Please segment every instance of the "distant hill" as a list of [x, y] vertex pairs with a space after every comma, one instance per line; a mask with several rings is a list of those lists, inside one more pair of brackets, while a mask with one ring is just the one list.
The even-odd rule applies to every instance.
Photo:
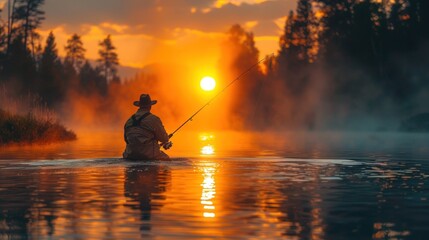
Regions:
[[122, 79], [128, 79], [133, 77], [138, 73], [143, 71], [143, 69], [141, 68], [137, 68], [125, 66], [119, 66], [118, 69], [118, 74], [121, 78]]
[[[137, 68], [126, 66], [119, 65], [118, 68], [118, 74], [121, 79], [128, 79], [134, 77], [136, 74], [141, 72], [144, 71], [142, 68]], [[90, 64], [94, 67], [95, 66], [97, 66], [97, 61], [95, 60], [89, 60]]]

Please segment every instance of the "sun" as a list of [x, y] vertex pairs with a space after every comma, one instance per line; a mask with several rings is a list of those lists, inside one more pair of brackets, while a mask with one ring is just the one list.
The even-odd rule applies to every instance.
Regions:
[[211, 77], [207, 76], [203, 78], [202, 78], [200, 82], [200, 87], [205, 91], [211, 91], [215, 88], [216, 84], [216, 81]]

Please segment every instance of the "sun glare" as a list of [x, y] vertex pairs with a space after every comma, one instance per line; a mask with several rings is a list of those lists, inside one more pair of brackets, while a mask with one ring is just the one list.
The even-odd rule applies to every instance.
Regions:
[[201, 150], [201, 154], [204, 155], [213, 155], [214, 153], [214, 147], [210, 145], [208, 145], [204, 146]]
[[215, 82], [214, 78], [208, 76], [201, 79], [203, 80], [200, 81], [200, 85], [203, 90], [206, 91], [211, 91], [215, 88], [216, 84], [216, 80]]

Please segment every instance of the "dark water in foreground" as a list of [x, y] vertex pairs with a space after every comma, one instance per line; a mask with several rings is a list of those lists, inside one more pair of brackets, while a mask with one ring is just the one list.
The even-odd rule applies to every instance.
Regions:
[[242, 134], [189, 134], [178, 139], [170, 155], [176, 158], [168, 162], [126, 162], [118, 158], [123, 147], [117, 137], [93, 137], [85, 136], [77, 142], [53, 146], [0, 148], [0, 239], [32, 238], [79, 239], [135, 239], [142, 238], [165, 239], [361, 239], [426, 239], [429, 233], [429, 135], [366, 134], [354, 135], [329, 133], [325, 134], [284, 134], [282, 138], [270, 135], [246, 136]]

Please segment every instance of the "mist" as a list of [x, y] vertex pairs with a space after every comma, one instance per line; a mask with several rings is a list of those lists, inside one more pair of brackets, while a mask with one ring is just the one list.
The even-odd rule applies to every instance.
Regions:
[[[428, 110], [428, 78], [427, 61], [429, 40], [427, 31], [428, 27], [427, 17], [429, 13], [426, 3], [421, 3], [420, 8], [407, 1], [399, 3], [377, 3], [369, 1], [353, 1], [349, 3], [336, 3], [321, 1], [298, 1], [297, 11], [290, 13], [285, 23], [284, 31], [279, 40], [279, 51], [273, 56], [268, 56], [263, 66], [237, 84], [231, 109], [242, 122], [242, 126], [248, 129], [275, 130], [284, 130], [387, 131], [407, 130], [410, 119], [419, 119], [421, 123], [413, 122], [412, 131], [428, 131], [425, 117]], [[233, 48], [237, 50], [235, 56], [231, 49], [223, 55], [231, 58], [230, 67], [235, 74], [245, 71], [245, 66], [262, 58], [255, 46], [252, 33], [239, 27], [232, 27], [229, 33]]]
[[[278, 49], [273, 55], [262, 56], [255, 43], [254, 34], [238, 24], [233, 24], [221, 34], [213, 34], [183, 40], [164, 48], [157, 46], [149, 50], [155, 61], [144, 66], [136, 76], [121, 79], [117, 70], [121, 57], [116, 54], [115, 39], [109, 35], [100, 42], [100, 50], [113, 58], [90, 61], [84, 58], [85, 49], [78, 33], [72, 36], [67, 49], [79, 45], [77, 52], [66, 51], [64, 58], [59, 56], [54, 34], [51, 32], [43, 47], [37, 51], [26, 44], [21, 35], [11, 35], [11, 43], [4, 42], [0, 49], [2, 53], [1, 82], [3, 94], [1, 107], [9, 111], [24, 113], [39, 108], [25, 102], [36, 103], [73, 129], [110, 129], [122, 132], [123, 122], [137, 110], [132, 103], [138, 99], [141, 93], [149, 93], [153, 99], [159, 100], [152, 111], [161, 118], [168, 131], [173, 131], [221, 91], [220, 95], [188, 124], [185, 129], [206, 131], [210, 130], [269, 131], [293, 130], [298, 131], [392, 131], [403, 130], [426, 131], [421, 126], [429, 107], [427, 57], [429, 53], [427, 6], [422, 1], [420, 9], [413, 9], [407, 2], [386, 4], [367, 1], [352, 1], [352, 3], [336, 5], [327, 1], [299, 1], [296, 11], [291, 12], [285, 22]], [[199, 80], [208, 75], [216, 79], [217, 87], [213, 92], [205, 92], [199, 86]], [[243, 73], [247, 73], [227, 88], [223, 89]], [[410, 128], [410, 119], [421, 119]], [[342, 8], [348, 15], [338, 15]], [[259, 60], [265, 60], [260, 64], [252, 68]]]

